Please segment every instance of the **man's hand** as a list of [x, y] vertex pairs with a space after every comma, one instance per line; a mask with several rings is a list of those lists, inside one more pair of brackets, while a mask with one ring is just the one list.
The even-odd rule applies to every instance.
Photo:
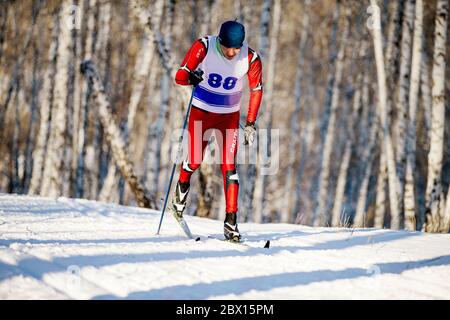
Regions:
[[203, 77], [202, 76], [204, 72], [200, 69], [198, 69], [194, 71], [189, 73], [189, 83], [195, 87], [196, 86], [202, 81], [203, 81]]
[[247, 122], [244, 129], [244, 145], [249, 145], [250, 147], [253, 143], [255, 138], [256, 133], [256, 129], [254, 123], [252, 122]]

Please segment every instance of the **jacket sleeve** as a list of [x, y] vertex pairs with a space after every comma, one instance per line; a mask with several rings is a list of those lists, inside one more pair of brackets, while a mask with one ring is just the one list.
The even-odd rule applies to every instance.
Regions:
[[249, 106], [247, 118], [247, 123], [254, 123], [256, 120], [258, 112], [262, 99], [262, 92], [263, 94], [262, 85], [262, 63], [260, 58], [258, 54], [253, 50], [249, 48], [249, 57], [248, 55], [249, 62], [249, 66], [248, 77], [250, 92]]
[[195, 41], [192, 46], [187, 53], [178, 70], [175, 76], [175, 82], [180, 85], [189, 85], [189, 73], [195, 70], [205, 57], [207, 52], [208, 41], [206, 37], [204, 37]]

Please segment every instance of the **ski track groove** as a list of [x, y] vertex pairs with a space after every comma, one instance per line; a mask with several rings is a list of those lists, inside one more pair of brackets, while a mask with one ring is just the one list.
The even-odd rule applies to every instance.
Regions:
[[12, 265], [7, 263], [2, 262], [5, 266], [6, 269], [10, 271], [15, 275], [13, 276], [20, 276], [20, 275], [24, 276], [29, 277], [39, 282], [42, 286], [50, 288], [59, 294], [69, 299], [74, 299], [67, 292], [63, 291], [51, 284], [45, 281], [37, 278], [37, 277], [27, 270], [16, 265]]

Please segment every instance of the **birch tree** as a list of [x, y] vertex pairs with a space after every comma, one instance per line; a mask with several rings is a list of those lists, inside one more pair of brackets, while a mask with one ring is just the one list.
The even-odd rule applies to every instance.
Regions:
[[51, 112], [53, 104], [53, 89], [55, 86], [55, 81], [56, 65], [58, 53], [59, 16], [56, 14], [52, 20], [52, 23], [50, 28], [51, 40], [48, 52], [48, 59], [47, 68], [45, 73], [43, 86], [39, 101], [40, 118], [38, 136], [37, 135], [36, 145], [33, 151], [33, 164], [32, 175], [28, 192], [30, 195], [39, 194], [41, 185], [43, 171], [49, 133], [49, 127], [51, 119]]
[[70, 6], [70, 1], [67, 0], [62, 3], [59, 13], [60, 17], [60, 28], [58, 50], [58, 56], [55, 79], [54, 108], [54, 114], [52, 114], [51, 131], [51, 135], [48, 152], [47, 161], [44, 172], [44, 178], [42, 188], [42, 194], [47, 196], [56, 197], [61, 195], [63, 188], [62, 173], [64, 157], [64, 151], [67, 115], [68, 79], [68, 66], [70, 62], [71, 40], [71, 31], [69, 27], [66, 23], [68, 16], [67, 8]]
[[[134, 126], [138, 105], [142, 98], [149, 73], [151, 72], [151, 67], [155, 51], [155, 40], [154, 33], [146, 28], [144, 33], [138, 53], [134, 69], [133, 83], [128, 110], [127, 121], [125, 127], [125, 141], [129, 142]], [[130, 7], [132, 15], [137, 18], [139, 23], [145, 26], [148, 20], [152, 20], [154, 25], [159, 26], [163, 14], [164, 2], [160, 0], [153, 4], [152, 14], [147, 16], [141, 10], [140, 4], [137, 2], [132, 3]], [[112, 188], [116, 187], [118, 182], [116, 179], [119, 178], [116, 174], [116, 166], [114, 162], [110, 162], [104, 185], [100, 192], [101, 198], [106, 200], [109, 194], [113, 193]], [[132, 155], [135, 151], [134, 144], [130, 144], [130, 151]]]
[[[302, 223], [305, 216], [301, 210], [302, 208], [302, 182], [306, 165], [310, 155], [313, 144], [314, 130], [317, 124], [313, 121], [315, 111], [318, 115], [318, 111], [310, 110], [313, 108], [305, 108], [304, 119], [303, 118], [305, 126], [302, 130], [300, 144], [300, 153], [301, 157], [299, 165], [296, 169], [295, 176], [296, 179], [295, 184], [295, 192], [296, 196], [294, 210], [295, 214], [295, 218], [294, 222], [298, 224]], [[314, 100], [316, 88], [312, 80], [314, 72], [312, 65], [309, 65], [307, 78], [309, 79], [307, 87], [308, 91], [305, 98], [305, 105], [312, 105]]]
[[[169, 110], [170, 94], [171, 75], [169, 70], [165, 70], [161, 79], [161, 99], [159, 111], [156, 121], [153, 126], [152, 135], [149, 137], [151, 141], [151, 145], [149, 157], [153, 159], [152, 167], [154, 170], [151, 182], [151, 187], [150, 191], [154, 194], [158, 192], [159, 186], [159, 181], [161, 170], [161, 150], [163, 139], [164, 130], [166, 123], [167, 114]], [[164, 36], [164, 42], [167, 49], [170, 53], [172, 45], [172, 35], [174, 22], [175, 8], [175, 3], [173, 0], [166, 3], [167, 18], [165, 21]]]
[[[254, 204], [256, 194], [255, 187], [257, 175], [257, 168], [256, 164], [248, 164], [246, 172], [246, 176], [243, 182], [243, 194], [241, 202], [246, 220], [252, 213], [254, 222], [262, 222], [262, 213], [257, 210]], [[270, 11], [272, 0], [264, 0], [262, 5], [259, 32], [260, 37], [259, 40], [259, 49], [258, 53], [262, 61], [263, 65], [265, 65], [265, 59], [269, 45], [269, 35], [270, 15]], [[249, 152], [256, 152], [256, 144], [249, 148]]]
[[448, 20], [448, 7], [449, 5], [447, 0], [438, 0], [435, 21], [435, 31], [432, 78], [432, 117], [430, 137], [430, 151], [428, 155], [428, 173], [426, 193], [426, 199], [427, 203], [425, 231], [432, 232], [444, 231], [445, 227], [440, 225], [440, 221], [443, 217], [440, 216], [440, 207], [442, 199], [442, 187], [441, 180], [444, 142], [445, 114], [445, 73], [446, 41]]
[[[96, 56], [100, 67], [102, 78], [102, 82], [106, 92], [109, 92], [108, 88], [110, 83], [110, 56], [111, 32], [112, 10], [110, 1], [98, 2], [98, 23], [97, 44]], [[105, 165], [102, 159], [107, 151], [103, 135], [104, 130], [101, 127], [101, 121], [98, 121], [98, 113], [92, 113], [92, 114], [94, 133], [89, 149], [93, 151], [92, 153], [94, 161], [88, 163], [89, 173], [87, 177], [89, 182], [89, 199], [97, 199], [98, 197], [102, 177], [107, 175]]]
[[344, 224], [341, 217], [341, 212], [345, 189], [345, 185], [347, 181], [347, 175], [352, 149], [354, 139], [355, 141], [355, 136], [352, 130], [354, 130], [354, 125], [356, 124], [358, 116], [361, 106], [361, 83], [362, 77], [360, 74], [357, 78], [357, 87], [353, 97], [353, 104], [352, 109], [349, 115], [349, 120], [347, 126], [347, 136], [343, 154], [342, 158], [340, 162], [340, 166], [338, 178], [337, 183], [336, 192], [331, 218], [331, 222], [332, 226], [336, 227], [341, 226]]
[[[431, 129], [431, 115], [432, 103], [431, 84], [429, 63], [429, 59], [425, 51], [422, 52], [420, 75], [420, 89], [421, 93], [420, 96], [424, 113], [424, 121], [426, 136], [425, 138], [426, 142], [426, 146], [429, 146], [429, 141]], [[423, 49], [424, 44], [422, 44]]]
[[[38, 114], [39, 96], [40, 84], [42, 80], [41, 71], [41, 50], [38, 45], [36, 40], [33, 45], [33, 57], [34, 61], [32, 71], [31, 101], [30, 102], [30, 119], [28, 124], [28, 128], [26, 144], [24, 176], [22, 180], [21, 188], [23, 193], [26, 193], [31, 180], [33, 159], [32, 157], [33, 147], [35, 146], [36, 136], [36, 131]], [[39, 39], [42, 40], [43, 36], [41, 35]], [[35, 32], [35, 36], [37, 39], [37, 32]], [[40, 27], [43, 27], [42, 23]]]
[[138, 179], [134, 172], [133, 166], [129, 160], [128, 153], [126, 149], [124, 141], [119, 128], [115, 122], [111, 111], [111, 107], [107, 99], [107, 97], [97, 72], [91, 61], [84, 61], [80, 69], [90, 83], [93, 91], [93, 97], [97, 105], [99, 116], [104, 128], [106, 138], [111, 148], [113, 157], [122, 175], [128, 184], [135, 196], [138, 206], [148, 208], [155, 208], [156, 202], [154, 198], [146, 194], [146, 191]]
[[[270, 132], [272, 128], [273, 116], [273, 96], [275, 76], [276, 60], [278, 45], [278, 37], [280, 28], [281, 10], [281, 4], [280, 0], [274, 0], [274, 5], [270, 38], [270, 46], [268, 55], [266, 79], [265, 94], [264, 93], [265, 108], [262, 113], [260, 123], [267, 126], [267, 142], [265, 150], [266, 150], [269, 160], [272, 161], [270, 152], [271, 146]], [[268, 177], [260, 170], [255, 188], [255, 211], [262, 215], [262, 220], [268, 220], [269, 208], [267, 200], [268, 195], [267, 192]]]
[[[402, 14], [404, 7], [404, 0], [397, 1], [389, 1], [389, 10], [391, 14], [389, 21], [388, 31], [388, 35], [385, 53], [386, 65], [387, 88], [393, 88], [395, 82], [398, 77], [398, 67], [397, 62], [400, 49], [399, 44], [400, 44], [402, 25]], [[380, 152], [380, 162], [376, 190], [375, 220], [374, 224], [376, 228], [383, 228], [384, 224], [384, 217], [386, 213], [386, 206], [385, 202], [386, 198], [386, 191], [388, 175], [386, 155], [384, 152]], [[387, 112], [390, 113], [392, 106], [392, 98], [389, 94], [387, 97]]]
[[367, 227], [366, 212], [367, 201], [369, 188], [369, 182], [371, 175], [373, 163], [374, 154], [374, 150], [376, 143], [377, 134], [379, 126], [379, 123], [376, 118], [369, 126], [369, 142], [365, 149], [363, 156], [364, 163], [366, 164], [363, 177], [359, 190], [355, 216], [353, 227]]
[[[400, 51], [400, 46], [402, 35], [402, 13], [404, 9], [405, 4], [405, 0], [399, 0], [395, 1], [389, 1], [389, 10], [391, 14], [389, 20], [387, 40], [386, 46], [385, 53], [387, 84], [388, 88], [393, 88], [398, 77], [398, 58]], [[392, 102], [390, 97], [388, 97], [388, 111], [390, 111], [391, 106]]]
[[[85, 190], [85, 167], [86, 151], [87, 137], [89, 106], [92, 88], [90, 86], [90, 82], [84, 80], [81, 91], [82, 97], [81, 103], [82, 105], [80, 111], [77, 142], [78, 140], [77, 153], [77, 165], [75, 195], [77, 197], [83, 197]], [[97, 0], [88, 0], [87, 9], [87, 24], [86, 39], [84, 51], [84, 60], [90, 59], [94, 56], [96, 47], [96, 35], [95, 31], [96, 19], [96, 12]]]
[[[396, 151], [397, 173], [398, 182], [397, 184], [398, 190], [396, 190], [398, 199], [403, 199], [404, 188], [406, 153], [406, 122], [408, 113], [407, 109], [408, 101], [408, 95], [410, 83], [411, 61], [411, 34], [413, 29], [414, 19], [414, 6], [415, 0], [406, 0], [403, 20], [401, 44], [400, 71], [398, 82], [397, 99], [396, 97], [395, 108], [397, 117], [394, 120], [394, 132], [396, 140]], [[400, 217], [393, 217], [392, 222], [392, 227], [396, 229], [400, 228], [401, 221]], [[399, 213], [403, 212], [403, 201], [399, 202]]]
[[299, 117], [302, 105], [301, 99], [303, 98], [302, 87], [302, 80], [303, 78], [306, 48], [306, 43], [308, 35], [309, 19], [309, 13], [310, 0], [305, 0], [304, 4], [302, 20], [302, 27], [300, 37], [298, 52], [298, 58], [295, 83], [294, 88], [294, 93], [295, 101], [294, 110], [291, 117], [291, 132], [292, 138], [289, 142], [288, 157], [289, 164], [286, 176], [285, 193], [285, 200], [286, 208], [282, 214], [281, 221], [286, 222], [290, 221], [293, 215], [291, 205], [293, 197], [298, 197], [300, 195], [292, 191], [292, 184], [294, 179], [293, 171], [295, 167], [295, 159], [298, 154], [300, 139]]
[[443, 233], [448, 233], [450, 228], [450, 188], [449, 186], [447, 193], [446, 202], [445, 200], [446, 205], [444, 217], [441, 229]]
[[407, 130], [407, 142], [406, 146], [407, 152], [405, 191], [404, 201], [405, 215], [405, 229], [412, 231], [416, 230], [416, 213], [415, 180], [414, 176], [416, 167], [415, 165], [416, 161], [416, 116], [418, 103], [420, 79], [420, 73], [422, 49], [422, 45], [423, 41], [422, 36], [423, 4], [422, 0], [416, 0], [413, 42], [413, 47], [411, 67], [411, 82], [409, 88], [409, 114]]
[[[7, 83], [6, 94], [5, 102], [0, 106], [0, 126], [4, 127], [4, 116], [8, 111], [8, 107], [17, 88], [16, 87], [18, 84], [20, 72], [23, 68], [23, 65], [29, 49], [34, 31], [38, 14], [39, 14], [41, 3], [37, 1], [32, 11], [31, 24], [28, 26], [27, 24], [27, 30], [24, 37], [22, 46], [15, 54], [16, 59], [15, 60], [14, 66], [12, 69], [12, 73]], [[0, 134], [1, 141], [4, 141], [4, 133], [3, 130]], [[17, 37], [16, 41], [16, 47], [20, 46], [18, 43], [21, 39]], [[8, 19], [6, 15], [4, 19]], [[1, 74], [0, 72], [0, 76], [4, 76]]]
[[[391, 223], [391, 227], [395, 227], [399, 225], [399, 221], [398, 200], [396, 191], [398, 180], [397, 182], [395, 163], [393, 145], [389, 125], [389, 115], [387, 111], [387, 96], [386, 75], [382, 45], [381, 21], [379, 10], [374, 10], [372, 14], [373, 23], [372, 32], [374, 51], [377, 71], [378, 87], [378, 99], [379, 115], [383, 133], [383, 147], [382, 151], [386, 156], [388, 174], [389, 196], [392, 220]], [[378, 8], [377, 1], [375, 0], [371, 0], [371, 4], [374, 8]]]
[[320, 164], [321, 168], [319, 180], [318, 203], [315, 209], [315, 217], [314, 226], [326, 226], [331, 218], [327, 207], [329, 197], [328, 190], [331, 167], [330, 169], [332, 149], [334, 143], [336, 120], [336, 115], [339, 103], [340, 89], [343, 74], [344, 60], [349, 31], [349, 21], [350, 9], [346, 7], [344, 15], [344, 23], [340, 45], [336, 61], [336, 66], [332, 94], [330, 118], [328, 122], [328, 126], [326, 133], [322, 160]]
[[[154, 34], [146, 29], [143, 38], [141, 42], [141, 46], [137, 54], [137, 58], [134, 70], [133, 85], [130, 97], [129, 109], [126, 130], [126, 135], [127, 139], [133, 129], [138, 105], [141, 100], [150, 70], [155, 51], [155, 43]], [[159, 26], [161, 21], [164, 5], [164, 1], [158, 0], [153, 5], [152, 15], [147, 19], [151, 19], [156, 26]], [[132, 12], [136, 17], [140, 18], [139, 7], [136, 5], [131, 6]], [[146, 21], [139, 20], [141, 24], [145, 25]]]

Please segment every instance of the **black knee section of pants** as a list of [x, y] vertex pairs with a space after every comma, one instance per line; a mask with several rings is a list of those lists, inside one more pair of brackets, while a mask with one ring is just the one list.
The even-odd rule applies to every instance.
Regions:
[[236, 169], [232, 169], [234, 170], [227, 170], [226, 173], [226, 188], [228, 191], [228, 186], [232, 184], [236, 184], [239, 185], [238, 175]]

